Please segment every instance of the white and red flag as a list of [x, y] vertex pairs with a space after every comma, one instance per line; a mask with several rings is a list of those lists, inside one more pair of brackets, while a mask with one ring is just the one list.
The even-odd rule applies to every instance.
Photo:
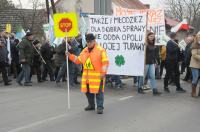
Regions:
[[171, 32], [178, 32], [180, 30], [189, 30], [190, 28], [188, 23], [186, 19], [182, 19], [184, 20], [175, 26], [176, 27], [171, 28]]

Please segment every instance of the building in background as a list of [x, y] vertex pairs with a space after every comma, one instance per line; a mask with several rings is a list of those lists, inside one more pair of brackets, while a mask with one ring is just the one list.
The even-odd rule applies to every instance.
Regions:
[[83, 12], [88, 13], [94, 13], [94, 0], [57, 0], [55, 3], [55, 5], [57, 12], [61, 13], [66, 12], [75, 12], [79, 13]]
[[[57, 12], [61, 13], [64, 12], [76, 12], [80, 15], [95, 14], [112, 14], [112, 6], [113, 4], [119, 6], [126, 8], [135, 9], [144, 9], [149, 8], [149, 5], [146, 5], [141, 2], [138, 0], [57, 0], [55, 3], [55, 5]], [[106, 12], [101, 11], [103, 8], [105, 11]], [[99, 12], [98, 10], [99, 7]]]
[[35, 33], [39, 35], [43, 35], [43, 30], [42, 25], [47, 22], [46, 14], [44, 9], [35, 10], [31, 9], [5, 9], [7, 10], [2, 10], [0, 13], [0, 31], [1, 31], [5, 30], [6, 26], [6, 24], [11, 24], [12, 30], [12, 32], [16, 32], [19, 27], [21, 27], [25, 30], [29, 30], [34, 32]]

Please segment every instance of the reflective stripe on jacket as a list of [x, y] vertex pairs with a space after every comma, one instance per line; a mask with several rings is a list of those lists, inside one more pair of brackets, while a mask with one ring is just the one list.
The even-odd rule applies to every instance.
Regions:
[[106, 75], [109, 63], [109, 62], [105, 49], [96, 44], [94, 48], [90, 53], [88, 50], [88, 48], [86, 48], [82, 51], [78, 57], [72, 54], [69, 57], [70, 60], [77, 64], [83, 64], [83, 67], [86, 65], [86, 67], [88, 66], [88, 68], [87, 68], [83, 68], [82, 81], [81, 90], [81, 91], [85, 93], [88, 91], [87, 86], [88, 84], [89, 86], [89, 92], [92, 93], [98, 93], [100, 87], [101, 81], [103, 81], [103, 87], [102, 91], [104, 92], [104, 89], [105, 81], [106, 80], [101, 80], [101, 75]]

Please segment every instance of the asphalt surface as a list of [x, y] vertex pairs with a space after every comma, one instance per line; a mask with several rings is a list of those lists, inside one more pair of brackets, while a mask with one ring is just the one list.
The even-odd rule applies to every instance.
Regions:
[[195, 99], [190, 97], [190, 83], [180, 81], [183, 88], [187, 89], [187, 93], [176, 93], [174, 86], [170, 86], [171, 93], [169, 94], [163, 92], [163, 80], [158, 80], [158, 89], [164, 93], [159, 97], [153, 97], [151, 91], [146, 91], [146, 95], [141, 95], [137, 94], [136, 89], [133, 85], [132, 78], [123, 80], [126, 84], [123, 89], [117, 90], [114, 88], [107, 88], [105, 95], [105, 108], [103, 116], [96, 114], [96, 111], [86, 112], [85, 113], [84, 108], [87, 104], [86, 98], [84, 94], [80, 92], [80, 86], [72, 87], [70, 91], [71, 109], [68, 111], [67, 104], [67, 94], [66, 83], [64, 83], [58, 88], [54, 82], [37, 83], [34, 79], [32, 87], [24, 87], [18, 86], [13, 80], [13, 85], [6, 87], [0, 82], [0, 132], [200, 132], [200, 98]]

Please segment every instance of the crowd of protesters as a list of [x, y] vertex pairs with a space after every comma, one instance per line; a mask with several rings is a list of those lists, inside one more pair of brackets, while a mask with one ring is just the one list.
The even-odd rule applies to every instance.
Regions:
[[[20, 41], [14, 37], [14, 34], [8, 34], [4, 32], [0, 32], [0, 71], [2, 75], [3, 81], [5, 86], [11, 85], [11, 80], [9, 76], [13, 75], [13, 78], [16, 78], [16, 82], [21, 86], [32, 86], [32, 75], [37, 74], [37, 82], [40, 83], [47, 81], [55, 81], [56, 85], [60, 85], [61, 81], [65, 82], [67, 78], [66, 75], [67, 70], [66, 69], [67, 62], [66, 61], [66, 43], [64, 39], [61, 44], [57, 46], [53, 46], [47, 41], [43, 44], [39, 41], [34, 38], [34, 34], [27, 32], [25, 37]], [[165, 92], [170, 93], [169, 84], [174, 84], [176, 87], [176, 91], [183, 93], [187, 91], [180, 86], [180, 74], [186, 71], [186, 75], [184, 81], [192, 82], [192, 91], [191, 96], [196, 98], [196, 90], [198, 82], [200, 75], [200, 32], [195, 35], [189, 35], [184, 39], [187, 45], [184, 50], [180, 48], [176, 33], [170, 33], [170, 41], [168, 41], [166, 46], [159, 46], [155, 45], [155, 34], [151, 32], [147, 34], [146, 42], [145, 59], [145, 76], [140, 76], [134, 77], [134, 83], [137, 85], [139, 94], [144, 94], [144, 88], [149, 80], [153, 93], [156, 97], [162, 93], [158, 91], [157, 79], [163, 79], [163, 87]], [[79, 85], [78, 77], [82, 72], [82, 66], [78, 65], [73, 62], [69, 60], [69, 82], [71, 86]], [[68, 38], [68, 48], [70, 53], [78, 56], [84, 48], [82, 44], [81, 36], [74, 38]], [[107, 75], [107, 83], [111, 83], [111, 85], [117, 89], [121, 89], [125, 84], [121, 81], [121, 76], [115, 75]], [[10, 38], [10, 47], [11, 61], [8, 57], [9, 52], [7, 47], [7, 43], [8, 35]]]

